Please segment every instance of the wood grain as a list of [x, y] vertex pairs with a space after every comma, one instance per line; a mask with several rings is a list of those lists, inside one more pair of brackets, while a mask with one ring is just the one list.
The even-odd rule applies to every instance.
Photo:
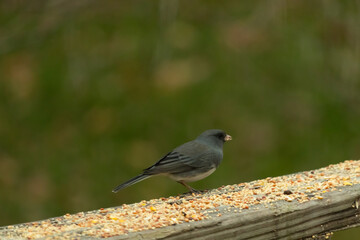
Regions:
[[169, 239], [173, 240], [190, 239], [197, 239], [201, 240], [210, 239], [251, 239], [255, 240], [284, 239], [299, 239], [310, 238], [330, 232], [360, 226], [360, 209], [356, 207], [356, 202], [360, 202], [360, 184], [341, 188], [336, 191], [324, 194], [324, 198], [320, 200], [315, 200], [303, 203], [281, 201], [266, 205], [261, 205], [239, 213], [233, 212], [223, 208], [219, 208], [222, 216], [188, 224], [181, 224], [158, 229], [128, 234], [128, 235], [112, 237], [113, 240], [128, 239]]

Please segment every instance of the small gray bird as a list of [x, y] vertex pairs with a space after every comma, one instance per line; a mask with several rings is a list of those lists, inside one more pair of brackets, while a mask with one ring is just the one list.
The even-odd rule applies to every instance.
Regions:
[[197, 181], [206, 177], [213, 173], [219, 165], [223, 157], [223, 146], [224, 142], [231, 140], [231, 136], [226, 134], [223, 130], [211, 129], [212, 130], [207, 130], [201, 134], [194, 140], [181, 145], [176, 148], [167, 154], [153, 165], [143, 170], [143, 173], [121, 184], [113, 189], [114, 194], [115, 193], [122, 189], [155, 175], [163, 175], [167, 176], [183, 185], [192, 192], [197, 192], [197, 190], [188, 185], [187, 182], [192, 182]]

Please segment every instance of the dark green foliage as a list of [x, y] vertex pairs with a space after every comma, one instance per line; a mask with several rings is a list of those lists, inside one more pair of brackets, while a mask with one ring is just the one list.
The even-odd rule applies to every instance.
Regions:
[[240, 1], [174, 1], [4, 1], [0, 3], [0, 206], [0, 225], [4, 225], [104, 207], [175, 194], [182, 193], [183, 187], [162, 177], [147, 180], [114, 195], [110, 190], [118, 183], [136, 175], [165, 154], [169, 149], [195, 137], [205, 129], [221, 128], [233, 136], [233, 141], [225, 146], [223, 164], [213, 175], [195, 184], [195, 188], [213, 188], [229, 184], [316, 168], [348, 159], [360, 159], [360, 5], [355, 1], [272, 1], [268, 2]]

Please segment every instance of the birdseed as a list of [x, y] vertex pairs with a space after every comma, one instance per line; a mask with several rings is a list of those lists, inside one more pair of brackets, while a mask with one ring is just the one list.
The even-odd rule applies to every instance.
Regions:
[[224, 208], [228, 211], [239, 212], [246, 211], [250, 208], [255, 208], [261, 204], [265, 206], [276, 201], [284, 201], [291, 202], [296, 201], [300, 203], [313, 200], [324, 200], [323, 193], [334, 191], [341, 187], [347, 187], [360, 183], [360, 161], [350, 160], [338, 164], [332, 165], [316, 170], [303, 172], [289, 175], [263, 179], [250, 182], [225, 186], [199, 194], [187, 194], [180, 196], [163, 197], [158, 199], [146, 200], [132, 204], [124, 204], [119, 207], [102, 209], [98, 210], [73, 214], [68, 213], [62, 216], [40, 221], [8, 226], [0, 228], [0, 239], [25, 239], [29, 240], [38, 238], [49, 239], [75, 239], [84, 236], [88, 237], [105, 238], [184, 223], [188, 223], [216, 217], [221, 217], [224, 212], [220, 213], [219, 208]]

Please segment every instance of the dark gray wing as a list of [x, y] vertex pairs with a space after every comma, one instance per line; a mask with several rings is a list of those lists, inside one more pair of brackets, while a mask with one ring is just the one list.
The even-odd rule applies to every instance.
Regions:
[[222, 151], [219, 151], [208, 146], [195, 140], [184, 144], [176, 148], [171, 152], [166, 155], [157, 162], [152, 166], [144, 170], [144, 174], [150, 174], [173, 173], [177, 173], [189, 171], [200, 168], [205, 169], [209, 169], [215, 166], [217, 167], [220, 162], [222, 158]]

